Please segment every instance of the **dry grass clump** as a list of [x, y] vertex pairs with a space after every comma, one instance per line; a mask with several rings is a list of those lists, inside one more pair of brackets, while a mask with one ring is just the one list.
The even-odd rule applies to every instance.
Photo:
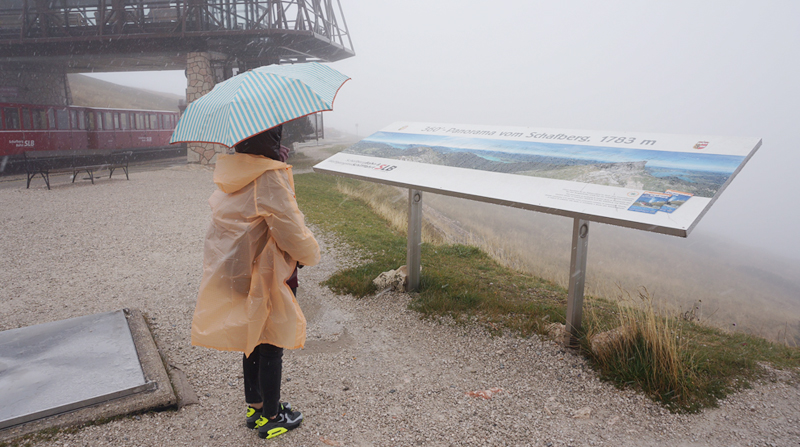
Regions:
[[653, 398], [670, 407], [691, 411], [697, 409], [696, 394], [700, 380], [697, 363], [690, 353], [689, 343], [680, 320], [665, 315], [654, 306], [652, 298], [646, 289], [641, 289], [635, 301], [629, 294], [623, 295], [618, 303], [615, 322], [611, 321], [605, 323], [618, 326], [609, 332], [599, 332], [601, 320], [593, 310], [587, 338], [592, 342], [588, 352], [604, 377], [622, 386], [636, 385]]

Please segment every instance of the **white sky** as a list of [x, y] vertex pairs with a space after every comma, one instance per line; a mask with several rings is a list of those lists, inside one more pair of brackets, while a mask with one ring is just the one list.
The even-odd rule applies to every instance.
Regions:
[[[548, 1], [406, 0], [398, 3], [369, 0], [341, 0], [357, 56], [331, 65], [352, 78], [338, 94], [334, 112], [325, 114], [326, 126], [366, 136], [395, 121], [411, 121], [689, 134], [762, 137], [762, 147], [694, 230], [725, 236], [800, 259], [800, 241], [792, 233], [800, 217], [800, 211], [790, 198], [800, 161], [796, 132], [800, 118], [800, 1], [681, 1], [657, 2], [627, 1]], [[186, 91], [183, 72], [95, 75], [112, 82], [181, 94]]]

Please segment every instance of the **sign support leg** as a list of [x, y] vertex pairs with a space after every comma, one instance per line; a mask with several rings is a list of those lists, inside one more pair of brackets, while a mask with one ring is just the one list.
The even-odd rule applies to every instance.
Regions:
[[422, 212], [422, 191], [409, 188], [408, 228], [407, 249], [407, 292], [417, 291], [420, 283], [421, 267], [421, 254]]
[[578, 343], [577, 337], [580, 330], [583, 310], [583, 305], [584, 289], [586, 273], [586, 264], [588, 247], [589, 221], [577, 218], [575, 218], [573, 228], [572, 246], [566, 320], [566, 329], [569, 335], [568, 345], [572, 347], [577, 347]]

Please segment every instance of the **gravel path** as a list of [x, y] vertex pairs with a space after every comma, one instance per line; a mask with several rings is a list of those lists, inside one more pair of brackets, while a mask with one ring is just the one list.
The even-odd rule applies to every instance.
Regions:
[[[781, 372], [775, 372], [773, 379], [729, 398], [717, 408], [698, 415], [673, 415], [634, 391], [621, 391], [599, 380], [582, 359], [545, 340], [490, 336], [480, 330], [421, 320], [406, 308], [408, 296], [391, 292], [361, 300], [335, 295], [318, 284], [348, 261], [347, 250], [330, 235], [315, 231], [324, 249], [321, 265], [301, 270], [299, 298], [309, 320], [307, 347], [285, 354], [283, 396], [306, 415], [300, 429], [266, 442], [244, 427], [240, 354], [191, 347], [188, 334], [200, 277], [203, 237], [210, 217], [206, 200], [214, 189], [210, 170], [195, 165], [138, 172], [129, 181], [116, 179], [59, 185], [49, 192], [43, 186], [0, 189], [0, 330], [9, 329], [127, 307], [141, 309], [148, 318], [157, 342], [171, 364], [185, 372], [201, 403], [177, 410], [137, 416], [59, 434], [56, 440], [32, 445], [87, 446], [232, 446], [270, 444], [277, 446], [528, 446], [655, 445], [695, 446], [800, 446], [800, 387]], [[500, 387], [501, 391], [488, 400], [466, 393]]]

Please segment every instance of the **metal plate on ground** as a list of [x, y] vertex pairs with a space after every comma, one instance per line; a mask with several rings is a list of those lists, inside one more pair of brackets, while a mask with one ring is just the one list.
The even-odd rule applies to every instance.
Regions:
[[150, 389], [142, 369], [124, 311], [117, 311], [80, 317], [0, 332], [0, 429]]

